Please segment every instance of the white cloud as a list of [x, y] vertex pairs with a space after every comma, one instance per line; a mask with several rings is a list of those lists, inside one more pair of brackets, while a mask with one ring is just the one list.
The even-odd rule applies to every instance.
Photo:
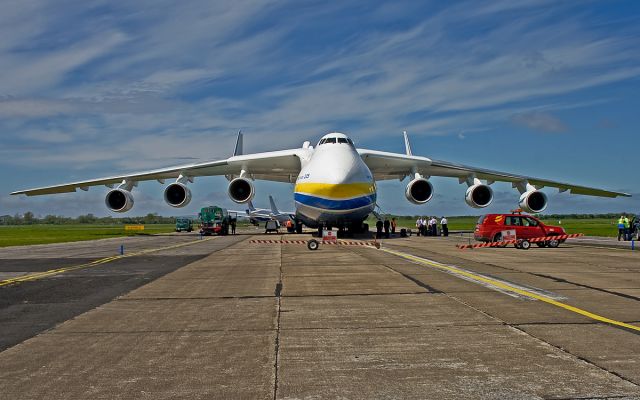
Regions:
[[561, 120], [550, 113], [537, 111], [535, 112], [522, 113], [513, 115], [511, 119], [514, 123], [525, 126], [533, 130], [551, 133], [561, 133], [566, 132], [570, 129]]

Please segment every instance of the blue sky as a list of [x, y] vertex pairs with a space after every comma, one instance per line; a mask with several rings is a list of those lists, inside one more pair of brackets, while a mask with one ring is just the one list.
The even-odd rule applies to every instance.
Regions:
[[[415, 154], [498, 170], [633, 193], [632, 199], [601, 199], [550, 192], [549, 212], [639, 212], [640, 111], [640, 1], [519, 1], [405, 2], [345, 1], [341, 2], [240, 0], [232, 2], [192, 1], [177, 2], [45, 1], [3, 2], [0, 28], [0, 214], [24, 213], [76, 215], [84, 213], [109, 214], [104, 205], [105, 188], [97, 187], [87, 192], [34, 198], [7, 196], [14, 190], [229, 156], [238, 130], [245, 132], [245, 151], [263, 151], [300, 146], [305, 139], [314, 142], [330, 130], [348, 133], [360, 147], [403, 152], [402, 130], [409, 131]], [[401, 214], [478, 214], [486, 211], [470, 209], [463, 201], [465, 187], [450, 179], [433, 178], [436, 195], [427, 205], [413, 206], [403, 198], [404, 182], [381, 182], [379, 203], [383, 211]], [[162, 186], [155, 182], [143, 183], [135, 190], [136, 204], [130, 215], [154, 212], [169, 215], [194, 213], [204, 203], [237, 208], [226, 196], [226, 181], [219, 177], [199, 178], [192, 186], [195, 198], [187, 208], [176, 211], [162, 202]], [[274, 194], [282, 209], [293, 209], [292, 188], [289, 184], [259, 183], [256, 205], [266, 207], [268, 194]], [[488, 211], [504, 211], [515, 207], [519, 195], [506, 184], [494, 184], [496, 199]]]

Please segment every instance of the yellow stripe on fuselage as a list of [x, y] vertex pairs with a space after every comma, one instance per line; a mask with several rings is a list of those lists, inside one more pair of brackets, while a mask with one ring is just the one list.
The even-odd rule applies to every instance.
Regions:
[[326, 183], [314, 183], [307, 182], [296, 184], [294, 192], [331, 199], [345, 199], [374, 194], [376, 191], [376, 187], [374, 183], [361, 182], [359, 183], [332, 184]]

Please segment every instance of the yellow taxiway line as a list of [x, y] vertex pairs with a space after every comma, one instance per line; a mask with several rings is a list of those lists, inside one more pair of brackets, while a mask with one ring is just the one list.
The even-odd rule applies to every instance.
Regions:
[[526, 297], [544, 302], [581, 315], [594, 320], [605, 323], [640, 332], [640, 327], [615, 320], [578, 308], [524, 289], [512, 286], [504, 282], [485, 277], [453, 266], [443, 264], [406, 253], [390, 249], [382, 248], [381, 250], [386, 252], [419, 264], [425, 265], [449, 272], [455, 275], [462, 276], [478, 283], [485, 283]]
[[159, 248], [143, 250], [136, 252], [108, 257], [103, 258], [84, 264], [54, 269], [38, 273], [26, 275], [0, 281], [0, 287], [13, 284], [36, 280], [52, 276], [71, 271], [89, 268], [125, 258], [132, 257], [155, 252], [183, 247], [214, 239], [214, 237], [212, 237]]

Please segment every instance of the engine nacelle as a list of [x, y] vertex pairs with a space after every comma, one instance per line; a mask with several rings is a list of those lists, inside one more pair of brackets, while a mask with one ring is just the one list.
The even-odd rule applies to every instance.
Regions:
[[164, 199], [167, 204], [173, 207], [179, 208], [188, 205], [192, 197], [190, 189], [188, 188], [186, 184], [179, 182], [175, 182], [168, 185], [164, 192]]
[[108, 209], [114, 212], [124, 212], [128, 211], [132, 208], [134, 204], [134, 200], [133, 196], [131, 192], [124, 189], [116, 188], [108, 192], [105, 198], [105, 203]]
[[249, 180], [245, 178], [235, 178], [229, 183], [228, 190], [228, 194], [232, 201], [240, 204], [245, 203], [252, 200], [255, 194], [254, 184]]
[[475, 184], [467, 188], [465, 195], [465, 200], [468, 205], [474, 208], [482, 208], [486, 207], [490, 205], [493, 199], [493, 191], [490, 186], [482, 184]]
[[522, 194], [519, 201], [519, 205], [521, 209], [529, 213], [537, 213], [541, 212], [545, 210], [547, 206], [547, 198], [546, 194], [540, 191], [536, 190], [532, 190]]
[[406, 199], [415, 204], [423, 204], [427, 202], [432, 198], [433, 194], [433, 187], [430, 182], [426, 179], [422, 178], [417, 178], [408, 183], [405, 193]]

